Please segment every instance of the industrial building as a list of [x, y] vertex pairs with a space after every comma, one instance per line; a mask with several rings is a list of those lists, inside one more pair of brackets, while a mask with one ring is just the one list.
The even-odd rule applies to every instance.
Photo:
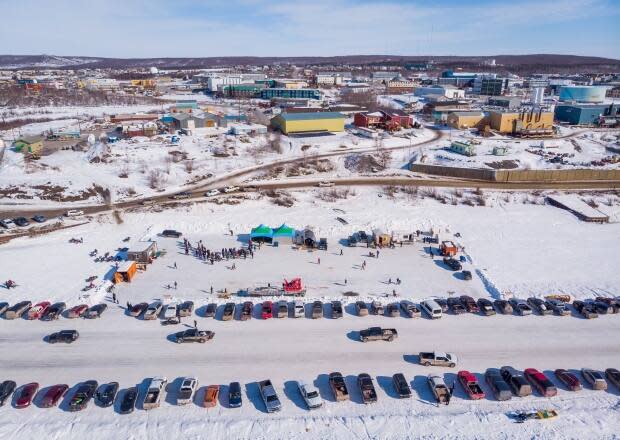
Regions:
[[226, 97], [232, 97], [236, 98], [240, 97], [247, 98], [252, 98], [258, 96], [265, 87], [265, 84], [242, 84], [226, 85], [218, 87], [218, 93]]
[[326, 132], [340, 132], [344, 131], [344, 126], [345, 116], [337, 112], [315, 112], [311, 113], [283, 113], [271, 119], [271, 124], [272, 128], [280, 131], [285, 134], [315, 133]]
[[586, 103], [600, 103], [604, 101], [607, 89], [605, 86], [574, 86], [564, 86], [560, 87], [559, 94], [560, 101], [572, 101]]
[[445, 85], [443, 86], [427, 86], [417, 87], [414, 91], [414, 95], [419, 97], [434, 96], [442, 96], [451, 99], [465, 98], [465, 91], [449, 85]]
[[554, 113], [540, 109], [536, 111], [533, 109], [528, 111], [524, 110], [519, 112], [501, 111], [489, 111], [489, 122], [490, 128], [504, 134], [510, 134], [522, 136], [547, 135], [553, 134], [553, 129]]
[[507, 87], [508, 83], [507, 79], [502, 78], [498, 78], [494, 76], [478, 76], [474, 79], [473, 88], [473, 93], [478, 95], [493, 96], [499, 96], [503, 94]]
[[395, 94], [402, 93], [413, 92], [415, 88], [416, 84], [415, 82], [401, 78], [395, 78], [397, 79], [389, 80], [386, 84], [387, 92]]
[[514, 96], [507, 96], [503, 97], [489, 97], [487, 104], [490, 106], [500, 107], [510, 109], [518, 109], [521, 105], [521, 98]]
[[450, 151], [463, 155], [471, 157], [477, 154], [475, 145], [473, 145], [471, 141], [467, 140], [455, 140], [451, 142]]
[[573, 125], [601, 125], [612, 126], [617, 124], [620, 119], [620, 105], [616, 104], [560, 104], [555, 107], [555, 117], [557, 121], [567, 123]]
[[456, 129], [463, 129], [476, 128], [481, 129], [488, 123], [488, 119], [484, 113], [480, 111], [456, 111], [448, 114], [446, 121], [449, 126]]
[[297, 89], [275, 88], [268, 88], [260, 91], [260, 98], [263, 99], [281, 98], [294, 99], [313, 99], [317, 100], [321, 99], [321, 95], [319, 90], [315, 89]]

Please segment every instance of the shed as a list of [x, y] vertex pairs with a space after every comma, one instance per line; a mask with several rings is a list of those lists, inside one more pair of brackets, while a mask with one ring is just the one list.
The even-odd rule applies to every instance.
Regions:
[[157, 256], [158, 247], [157, 249], [157, 243], [153, 241], [148, 242], [143, 242], [137, 243], [135, 247], [131, 249], [127, 252], [127, 260], [136, 262], [141, 263], [152, 263], [153, 259]]
[[304, 230], [300, 231], [296, 231], [294, 240], [296, 244], [312, 248], [316, 247], [317, 241], [314, 231], [307, 226]]
[[455, 256], [457, 253], [457, 248], [455, 244], [451, 241], [442, 241], [439, 247], [442, 256]]
[[373, 232], [373, 240], [375, 244], [376, 245], [381, 247], [386, 246], [390, 246], [392, 239], [391, 235], [386, 233], [383, 231], [379, 229], [374, 229]]
[[283, 223], [281, 226], [273, 230], [273, 240], [281, 243], [285, 243], [292, 244], [295, 234], [295, 230], [287, 225]]
[[16, 152], [28, 153], [34, 156], [40, 156], [43, 149], [43, 137], [39, 136], [32, 136], [34, 137], [27, 136], [19, 139], [14, 142], [13, 146]]
[[115, 284], [122, 282], [130, 282], [135, 275], [137, 271], [137, 265], [135, 261], [125, 261], [119, 266], [113, 276], [113, 280]]
[[259, 241], [271, 243], [273, 239], [273, 235], [274, 233], [273, 229], [261, 223], [258, 227], [252, 229], [251, 232], [250, 237], [252, 241]]

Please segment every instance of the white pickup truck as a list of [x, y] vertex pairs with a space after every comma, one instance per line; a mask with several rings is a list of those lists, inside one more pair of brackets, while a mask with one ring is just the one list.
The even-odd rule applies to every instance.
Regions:
[[167, 383], [167, 377], [155, 377], [152, 378], [143, 402], [143, 409], [148, 410], [159, 407], [163, 395], [165, 391], [165, 387]]

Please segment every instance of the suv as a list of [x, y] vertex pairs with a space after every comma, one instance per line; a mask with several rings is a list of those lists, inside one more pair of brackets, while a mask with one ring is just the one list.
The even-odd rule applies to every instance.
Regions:
[[331, 304], [331, 308], [332, 316], [331, 314], [332, 319], [336, 319], [344, 317], [343, 316], [343, 310], [342, 303], [339, 301], [332, 301]]
[[504, 366], [500, 368], [500, 373], [502, 377], [509, 385], [514, 394], [518, 396], [523, 397], [528, 396], [532, 394], [532, 390], [531, 386], [521, 372], [510, 366]]
[[443, 258], [443, 262], [453, 271], [458, 271], [462, 270], [462, 266], [460, 262], [457, 260], [453, 258]]
[[522, 316], [528, 315], [532, 315], [532, 310], [530, 306], [524, 301], [519, 299], [513, 298], [509, 300], [510, 303], [513, 307], [516, 312], [517, 313]]
[[184, 331], [179, 332], [175, 334], [175, 340], [177, 343], [190, 342], [195, 342], [204, 343], [210, 340], [214, 337], [214, 332], [210, 331], [206, 331], [200, 330], [193, 328], [191, 328]]
[[164, 237], [171, 237], [178, 238], [182, 236], [182, 233], [175, 230], [163, 230], [161, 234]]
[[48, 343], [52, 344], [61, 342], [66, 343], [72, 343], [79, 338], [79, 334], [77, 330], [61, 330], [61, 331], [53, 333], [48, 336]]

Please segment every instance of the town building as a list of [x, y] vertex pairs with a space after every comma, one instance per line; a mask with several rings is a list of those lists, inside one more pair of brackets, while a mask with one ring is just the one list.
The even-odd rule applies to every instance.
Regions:
[[19, 152], [37, 157], [41, 156], [43, 149], [43, 142], [44, 138], [41, 136], [26, 136], [16, 140], [13, 144], [13, 147], [16, 152]]
[[620, 105], [616, 104], [560, 104], [555, 107], [555, 117], [557, 121], [567, 123], [573, 125], [616, 125], [620, 120]]
[[261, 99], [284, 98], [291, 99], [313, 99], [317, 100], [321, 99], [321, 94], [319, 90], [315, 89], [297, 89], [275, 88], [268, 88], [260, 91], [260, 95], [259, 95]]
[[315, 112], [311, 113], [282, 113], [271, 119], [271, 126], [275, 129], [280, 131], [285, 134], [317, 133], [322, 132], [340, 132], [344, 131], [344, 126], [345, 116], [337, 112]]
[[478, 95], [493, 96], [498, 96], [502, 95], [507, 87], [508, 83], [506, 79], [502, 78], [498, 78], [493, 75], [491, 76], [478, 76], [474, 79], [473, 86], [473, 93]]
[[607, 86], [564, 86], [559, 89], [559, 97], [560, 101], [572, 101], [586, 103], [600, 103], [604, 101], [607, 90]]
[[488, 123], [488, 119], [484, 113], [480, 111], [456, 111], [448, 114], [446, 122], [451, 127], [457, 129], [465, 129], [476, 128], [481, 129]]
[[504, 134], [512, 134], [522, 136], [549, 135], [553, 133], [553, 129], [554, 113], [540, 109], [536, 111], [533, 109], [516, 112], [510, 111], [489, 111], [489, 122], [490, 128]]
[[377, 112], [365, 113], [356, 113], [354, 116], [354, 125], [358, 127], [378, 129], [377, 128], [394, 131], [404, 128], [411, 128], [413, 121], [411, 116], [397, 111], [375, 111]]
[[414, 91], [414, 95], [420, 97], [437, 96], [441, 96], [445, 97], [449, 99], [457, 99], [465, 97], [465, 91], [461, 89], [452, 86], [446, 85], [442, 86], [436, 85], [434, 86], [422, 86], [416, 87]]
[[475, 145], [472, 144], [471, 141], [465, 140], [455, 140], [451, 142], [450, 151], [463, 155], [468, 156], [474, 156], [477, 154]]
[[520, 97], [512, 96], [506, 96], [502, 97], [489, 97], [487, 102], [489, 106], [500, 107], [510, 109], [517, 109], [521, 106], [521, 102], [522, 102]]

